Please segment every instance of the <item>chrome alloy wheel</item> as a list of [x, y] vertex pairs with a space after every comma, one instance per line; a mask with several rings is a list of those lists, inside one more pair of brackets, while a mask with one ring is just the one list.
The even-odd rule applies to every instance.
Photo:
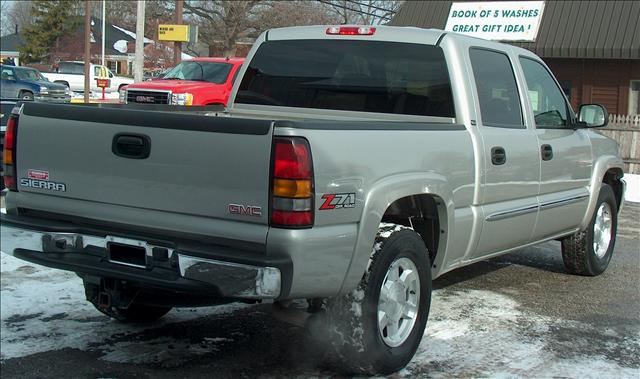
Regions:
[[612, 221], [611, 206], [606, 202], [602, 202], [597, 211], [594, 223], [593, 238], [593, 250], [598, 258], [603, 258], [607, 252], [612, 238]]
[[395, 260], [390, 266], [386, 274], [381, 287], [377, 310], [378, 328], [384, 343], [390, 347], [396, 347], [402, 345], [410, 335], [417, 320], [420, 297], [420, 280], [417, 268], [411, 259], [404, 256]]

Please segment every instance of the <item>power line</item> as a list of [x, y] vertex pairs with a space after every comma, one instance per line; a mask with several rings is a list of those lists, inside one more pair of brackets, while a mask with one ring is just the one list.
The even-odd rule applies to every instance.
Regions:
[[350, 8], [344, 5], [335, 4], [328, 1], [322, 0], [317, 0], [318, 2], [335, 7], [347, 10], [350, 10], [357, 13], [364, 14], [372, 16], [377, 17], [384, 20], [391, 20], [391, 18], [387, 16], [372, 13], [361, 10]]
[[370, 4], [365, 4], [352, 0], [345, 0], [347, 1], [358, 5], [375, 9], [394, 14], [395, 13], [397, 13], [397, 11], [380, 7]]

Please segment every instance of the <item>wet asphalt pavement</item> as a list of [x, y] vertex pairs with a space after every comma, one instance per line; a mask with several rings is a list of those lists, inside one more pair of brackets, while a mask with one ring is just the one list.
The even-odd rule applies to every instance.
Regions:
[[[549, 377], [640, 378], [640, 204], [629, 203], [623, 210], [613, 259], [607, 271], [599, 277], [572, 276], [564, 272], [559, 242], [550, 242], [454, 271], [434, 281], [432, 308], [425, 336], [415, 357], [408, 367], [392, 377]], [[310, 342], [305, 331], [274, 319], [269, 305], [230, 305], [219, 307], [174, 310], [159, 322], [140, 326], [123, 325], [102, 316], [85, 302], [81, 281], [73, 274], [32, 265], [2, 254], [0, 366], [3, 378], [68, 377], [166, 378], [189, 377], [239, 378], [246, 377], [341, 377], [339, 369], [325, 357], [323, 348]]]

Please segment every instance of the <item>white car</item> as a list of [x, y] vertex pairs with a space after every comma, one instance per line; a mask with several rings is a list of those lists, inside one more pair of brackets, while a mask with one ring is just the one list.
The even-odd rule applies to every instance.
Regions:
[[[65, 84], [73, 91], [84, 92], [84, 62], [66, 61], [60, 62], [57, 72], [49, 73], [45, 72], [41, 73], [51, 82]], [[94, 64], [91, 64], [90, 75], [91, 90], [100, 92], [102, 89], [97, 86], [96, 78], [109, 78], [109, 86], [105, 90], [106, 93], [117, 92], [122, 87], [134, 83], [133, 79], [114, 75], [106, 66]]]

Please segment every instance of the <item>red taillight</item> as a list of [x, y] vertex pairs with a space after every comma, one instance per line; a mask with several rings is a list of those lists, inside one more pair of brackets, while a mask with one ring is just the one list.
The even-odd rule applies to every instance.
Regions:
[[271, 202], [271, 225], [278, 227], [296, 228], [309, 227], [313, 226], [313, 198], [314, 194], [313, 185], [313, 174], [311, 154], [307, 140], [299, 137], [279, 137], [274, 139]]
[[373, 35], [377, 29], [375, 27], [363, 26], [341, 26], [343, 27], [333, 26], [335, 27], [330, 27], [326, 29], [326, 34], [331, 35]]
[[8, 120], [4, 140], [3, 162], [4, 166], [3, 175], [5, 187], [12, 191], [17, 191], [17, 183], [15, 179], [16, 167], [16, 141], [18, 121], [18, 115], [11, 115]]
[[305, 141], [299, 142], [300, 139], [276, 139], [275, 143], [274, 166], [274, 177], [282, 179], [307, 179], [311, 178], [311, 165], [309, 148]]

